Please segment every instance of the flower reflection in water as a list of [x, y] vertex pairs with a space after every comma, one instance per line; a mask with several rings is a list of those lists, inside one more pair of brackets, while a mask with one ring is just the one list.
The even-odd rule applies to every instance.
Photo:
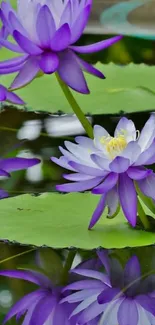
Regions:
[[77, 267], [72, 272], [86, 278], [68, 285], [64, 290], [76, 290], [76, 292], [70, 294], [61, 301], [72, 303], [78, 302], [78, 305], [71, 315], [72, 316], [78, 315], [77, 323], [83, 325], [96, 318], [96, 324], [105, 325], [125, 325], [129, 324], [140, 325], [145, 324], [150, 325], [155, 324], [155, 275], [142, 275], [139, 261], [136, 255], [133, 255], [127, 262], [124, 268], [124, 270], [117, 258], [109, 258], [107, 254], [104, 250], [99, 250], [97, 254], [104, 267], [104, 272], [89, 269], [85, 269]]
[[[133, 254], [129, 254], [129, 250], [120, 250], [118, 256], [116, 251], [107, 251], [103, 249], [98, 249], [93, 255], [96, 255], [92, 258], [92, 251], [89, 255], [90, 259], [83, 259], [83, 252], [80, 252], [82, 261], [77, 265], [73, 262], [76, 267], [70, 269], [64, 284], [61, 277], [57, 283], [52, 277], [53, 273], [51, 264], [51, 277], [46, 269], [37, 271], [31, 270], [9, 270], [1, 271], [0, 275], [12, 278], [22, 279], [36, 284], [39, 288], [25, 296], [13, 306], [6, 316], [3, 325], [10, 319], [15, 316], [17, 320], [24, 318], [22, 325], [32, 325], [36, 324], [43, 325], [115, 325], [125, 325], [129, 324], [138, 325], [155, 325], [155, 276], [152, 269], [150, 271], [150, 265], [143, 273], [144, 265], [141, 263], [142, 259], [141, 253], [136, 255], [136, 248]], [[53, 268], [57, 272], [54, 263]], [[65, 263], [63, 270], [65, 271]], [[152, 262], [147, 264], [151, 265]]]

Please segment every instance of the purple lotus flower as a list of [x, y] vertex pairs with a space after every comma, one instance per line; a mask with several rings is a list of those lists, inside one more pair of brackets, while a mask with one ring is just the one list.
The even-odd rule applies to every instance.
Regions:
[[124, 117], [119, 122], [117, 126], [113, 137], [102, 127], [98, 125], [94, 125], [94, 141], [86, 137], [79, 136], [75, 138], [77, 145], [67, 141], [65, 142], [66, 150], [61, 147], [59, 149], [63, 155], [59, 158], [51, 157], [52, 161], [73, 173], [69, 174], [64, 174], [63, 178], [73, 182], [57, 186], [57, 190], [64, 192], [79, 192], [91, 190], [93, 194], [100, 194], [101, 196], [99, 203], [93, 215], [89, 225], [89, 229], [93, 227], [100, 218], [107, 205], [109, 210], [108, 216], [114, 216], [118, 210], [120, 204], [125, 216], [130, 224], [135, 228], [137, 216], [137, 198], [136, 185], [145, 196], [155, 199], [155, 175], [152, 170], [143, 167], [155, 163], [155, 114], [152, 114], [142, 130], [141, 133], [137, 131], [133, 122]]
[[[21, 170], [26, 169], [35, 165], [41, 162], [40, 161], [39, 159], [32, 158], [34, 159], [26, 158], [15, 157], [13, 158], [6, 158], [0, 159], [0, 176], [3, 177], [8, 177], [12, 176], [10, 174], [11, 172]], [[5, 198], [9, 196], [8, 192], [7, 192], [2, 189], [0, 189], [0, 199], [1, 199]]]
[[21, 105], [25, 104], [25, 102], [18, 96], [12, 92], [8, 91], [8, 89], [7, 88], [0, 84], [0, 102], [6, 101], [10, 102], [14, 104]]
[[104, 272], [96, 271], [88, 269], [75, 268], [72, 272], [85, 277], [88, 279], [75, 282], [67, 286], [64, 290], [77, 290], [63, 299], [62, 302], [79, 303], [70, 316], [78, 316], [77, 321], [77, 325], [83, 325], [90, 321], [99, 319], [97, 325], [126, 325], [130, 324], [135, 325], [151, 325], [155, 324], [155, 276], [151, 275], [145, 278], [141, 277], [141, 271], [139, 262], [137, 256], [132, 256], [128, 261], [124, 269], [124, 271], [117, 259], [107, 257], [103, 251], [99, 251], [98, 255], [106, 271]]
[[[63, 297], [65, 295], [61, 293], [63, 287], [55, 287], [52, 282], [47, 276], [42, 273], [34, 271], [26, 270], [6, 270], [4, 271], [0, 271], [0, 275], [18, 279], [22, 279], [33, 283], [39, 286], [39, 289], [35, 290], [34, 292], [30, 293], [25, 296], [13, 306], [6, 316], [2, 324], [4, 324], [8, 321], [13, 317], [16, 316], [17, 322], [23, 316], [25, 315], [22, 325], [76, 325], [76, 316], [69, 320], [69, 316], [75, 307], [75, 304], [71, 305], [68, 303], [61, 304], [60, 301]], [[88, 323], [85, 325], [97, 325], [94, 321]]]
[[2, 38], [0, 40], [0, 44], [14, 52], [20, 53], [22, 56], [0, 63], [0, 74], [6, 74], [14, 72], [19, 72], [17, 76], [11, 85], [12, 89], [19, 88], [30, 82], [41, 72], [47, 74], [51, 74], [57, 71], [61, 79], [71, 88], [81, 93], [90, 93], [83, 73], [83, 70], [100, 78], [104, 78], [103, 74], [89, 64], [78, 57], [75, 53], [90, 53], [97, 52], [106, 48], [119, 40], [122, 36], [117, 36], [95, 44], [84, 46], [77, 46], [73, 45], [80, 37], [86, 25], [91, 10], [92, 0], [50, 0], [41, 0], [27, 1], [19, 0], [18, 5], [17, 14], [8, 2], [2, 1], [1, 6], [1, 19], [16, 42], [16, 44]]

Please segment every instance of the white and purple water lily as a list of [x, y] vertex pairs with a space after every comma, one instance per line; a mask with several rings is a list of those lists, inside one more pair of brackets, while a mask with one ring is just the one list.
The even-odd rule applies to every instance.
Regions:
[[[12, 158], [1, 158], [0, 161], [0, 176], [2, 177], [6, 177], [6, 178], [11, 176], [10, 173], [16, 171], [20, 170], [27, 169], [35, 165], [40, 163], [40, 160], [35, 158], [29, 159], [31, 158], [26, 158], [14, 157]], [[6, 198], [10, 195], [5, 190], [1, 189], [0, 190], [0, 199]]]
[[72, 272], [81, 276], [84, 277], [82, 280], [72, 283], [65, 288], [64, 291], [71, 290], [76, 292], [70, 294], [63, 299], [62, 302], [77, 303], [79, 304], [73, 311], [70, 317], [77, 315], [77, 325], [85, 325], [89, 321], [95, 320], [99, 319], [97, 323], [99, 325], [125, 325], [129, 324], [136, 325], [155, 325], [155, 276], [153, 275], [143, 278], [141, 272], [140, 264], [137, 257], [133, 256], [130, 258], [125, 266], [124, 271], [117, 259], [107, 257], [104, 251], [100, 250], [98, 255], [105, 269], [105, 272], [97, 271], [76, 267]]
[[[30, 293], [25, 296], [12, 307], [6, 316], [2, 324], [4, 324], [9, 321], [12, 317], [16, 316], [17, 321], [21, 319], [22, 316], [25, 316], [22, 325], [76, 325], [76, 316], [69, 320], [69, 316], [72, 312], [76, 305], [74, 304], [72, 305], [68, 303], [61, 304], [60, 302], [64, 296], [62, 292], [62, 287], [55, 287], [50, 279], [44, 273], [28, 270], [5, 270], [0, 272], [0, 276], [4, 276], [12, 278], [20, 279], [28, 281], [35, 284], [40, 287], [31, 293]], [[98, 325], [93, 321], [86, 324], [87, 325]]]
[[86, 137], [79, 136], [75, 138], [76, 144], [66, 141], [65, 145], [67, 149], [60, 147], [60, 151], [64, 155], [59, 158], [51, 157], [52, 161], [73, 173], [69, 174], [64, 174], [63, 177], [72, 182], [61, 185], [57, 185], [57, 190], [64, 192], [79, 192], [91, 190], [93, 194], [100, 194], [101, 198], [89, 224], [89, 229], [93, 227], [100, 218], [106, 206], [108, 206], [108, 215], [111, 216], [115, 215], [120, 204], [125, 216], [130, 224], [135, 228], [137, 217], [137, 198], [136, 185], [145, 196], [155, 199], [155, 175], [153, 171], [144, 167], [155, 163], [155, 114], [153, 113], [146, 123], [141, 132], [137, 132], [133, 122], [124, 117], [119, 122], [117, 126], [113, 137], [102, 127], [98, 125], [94, 126], [94, 141]]
[[1, 18], [4, 25], [17, 44], [13, 43], [1, 37], [0, 44], [12, 51], [21, 54], [19, 57], [6, 61], [0, 63], [0, 74], [6, 74], [15, 72], [19, 72], [11, 86], [12, 89], [20, 88], [30, 82], [41, 72], [46, 74], [50, 74], [57, 72], [62, 80], [71, 88], [81, 93], [90, 93], [83, 73], [83, 70], [100, 78], [105, 78], [102, 73], [86, 62], [78, 57], [75, 53], [91, 53], [100, 51], [108, 47], [122, 38], [118, 36], [100, 42], [95, 44], [84, 46], [75, 46], [74, 44], [80, 37], [87, 23], [93, 0], [26, 0], [28, 1], [18, 0], [17, 11], [14, 11], [8, 1], [2, 1], [0, 13]]
[[8, 89], [2, 85], [0, 83], [0, 102], [6, 101], [14, 104], [20, 105], [24, 105], [25, 103], [21, 98], [14, 93], [10, 91], [8, 91]]

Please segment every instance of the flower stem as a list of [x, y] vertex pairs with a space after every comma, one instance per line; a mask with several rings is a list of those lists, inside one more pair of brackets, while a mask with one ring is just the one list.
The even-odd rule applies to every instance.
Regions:
[[70, 250], [69, 252], [64, 266], [63, 273], [62, 277], [61, 282], [63, 285], [67, 283], [68, 281], [68, 273], [72, 265], [74, 258], [76, 254], [76, 250]]
[[145, 229], [146, 230], [150, 230], [151, 228], [150, 222], [149, 221], [141, 204], [138, 198], [138, 215]]
[[80, 107], [77, 103], [70, 90], [68, 87], [59, 76], [58, 73], [55, 73], [56, 77], [61, 88], [68, 102], [72, 108], [72, 109], [77, 117], [81, 123], [82, 125], [89, 137], [93, 139], [94, 138], [93, 133], [93, 129], [90, 123], [82, 111]]
[[21, 253], [19, 253], [15, 255], [9, 257], [2, 260], [0, 260], [0, 264], [5, 263], [9, 261], [14, 259], [15, 258], [25, 255], [32, 252], [36, 250], [36, 248], [34, 248], [29, 250], [28, 250]]

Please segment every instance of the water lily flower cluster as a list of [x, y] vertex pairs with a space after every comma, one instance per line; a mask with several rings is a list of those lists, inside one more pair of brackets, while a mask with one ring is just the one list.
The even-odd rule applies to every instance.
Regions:
[[155, 275], [144, 276], [141, 272], [141, 269], [139, 261], [136, 255], [132, 256], [127, 262], [124, 268], [116, 258], [108, 256], [108, 253], [101, 249], [97, 251], [98, 257], [98, 269], [90, 269], [91, 260], [80, 264], [75, 268], [71, 270], [71, 274], [74, 274], [74, 280], [77, 274], [76, 282], [71, 282], [66, 286], [54, 285], [51, 279], [41, 271], [27, 270], [8, 270], [0, 271], [0, 276], [5, 276], [11, 278], [21, 279], [37, 285], [39, 287], [34, 291], [27, 294], [12, 307], [6, 316], [2, 324], [7, 323], [11, 318], [16, 317], [17, 321], [23, 320], [22, 325], [115, 325], [125, 325], [129, 324], [138, 325], [151, 325], [155, 324]]
[[104, 128], [98, 125], [94, 126], [94, 140], [81, 136], [75, 137], [76, 144], [66, 141], [65, 142], [66, 149], [59, 147], [60, 151], [64, 155], [59, 158], [51, 157], [52, 161], [70, 171], [70, 174], [64, 174], [63, 177], [72, 182], [56, 186], [58, 191], [65, 192], [81, 192], [89, 190], [93, 193], [101, 196], [99, 203], [93, 215], [89, 225], [89, 229], [93, 227], [100, 218], [106, 206], [108, 207], [108, 215], [113, 217], [118, 210], [119, 205], [121, 206], [125, 216], [129, 223], [134, 227], [136, 226], [137, 216], [137, 187], [146, 196], [154, 200], [155, 198], [155, 175], [152, 170], [145, 166], [155, 163], [155, 114], [153, 113], [146, 123], [141, 132], [137, 131], [133, 122], [125, 117], [121, 118], [114, 133], [114, 137], [109, 134]]
[[155, 324], [155, 276], [153, 275], [142, 277], [140, 264], [138, 259], [135, 255], [130, 258], [123, 269], [119, 261], [115, 258], [109, 258], [104, 250], [100, 250], [98, 253], [99, 258], [105, 268], [105, 272], [91, 270], [76, 267], [72, 272], [84, 277], [85, 279], [70, 284], [62, 291], [73, 290], [74, 292], [65, 297], [61, 302], [78, 303], [78, 306], [75, 308], [70, 317], [78, 315], [77, 324], [84, 325], [89, 321], [96, 320], [96, 325], [128, 325], [126, 324], [140, 325], [144, 324], [149, 325]]
[[39, 288], [33, 292], [28, 294], [24, 297], [18, 302], [14, 305], [4, 319], [3, 324], [4, 324], [14, 316], [19, 320], [25, 314], [23, 325], [59, 325], [63, 324], [70, 325], [77, 324], [72, 321], [68, 321], [69, 315], [73, 308], [67, 303], [63, 304], [64, 305], [60, 304], [60, 299], [62, 298], [61, 291], [61, 287], [54, 287], [51, 280], [47, 276], [42, 273], [36, 271], [26, 270], [8, 270], [4, 271], [0, 271], [0, 275], [2, 275], [13, 278], [25, 280], [36, 284]]
[[81, 93], [90, 93], [83, 73], [83, 70], [100, 78], [104, 78], [103, 74], [95, 68], [76, 55], [76, 53], [90, 53], [97, 52], [106, 48], [121, 39], [120, 35], [91, 45], [81, 46], [73, 45], [80, 37], [87, 23], [91, 9], [92, 4], [92, 0], [34, 0], [28, 1], [18, 0], [17, 13], [12, 7], [8, 1], [1, 1], [0, 17], [3, 23], [5, 29], [13, 38], [15, 42], [11, 42], [0, 35], [0, 44], [10, 50], [21, 55], [17, 57], [0, 63], [0, 74], [6, 74], [18, 72], [11, 86], [12, 89], [20, 88], [31, 82], [40, 73], [50, 74], [57, 72], [61, 79], [71, 88]]
[[[62, 291], [63, 287], [61, 286], [55, 286], [52, 282], [52, 280], [43, 273], [36, 271], [32, 270], [5, 270], [0, 272], [0, 276], [4, 276], [12, 278], [21, 279], [32, 283], [38, 286], [37, 290], [30, 293], [25, 296], [14, 305], [10, 310], [6, 316], [2, 324], [6, 323], [15, 316], [18, 322], [24, 315], [24, 319], [21, 325], [77, 325], [76, 317], [72, 317], [70, 320], [69, 317], [73, 311], [77, 304], [70, 305], [68, 302], [61, 304], [61, 301], [65, 295]], [[86, 324], [87, 325], [98, 325], [93, 321]]]
[[[26, 169], [40, 163], [40, 160], [35, 158], [26, 158], [14, 157], [12, 158], [1, 158], [0, 161], [0, 175], [1, 177], [5, 177], [7, 178], [11, 176], [10, 173], [16, 171]], [[9, 196], [8, 192], [2, 189], [0, 189], [0, 200]]]
[[14, 104], [20, 105], [24, 105], [25, 103], [21, 98], [14, 93], [8, 90], [7, 88], [0, 84], [0, 102], [6, 101]]

